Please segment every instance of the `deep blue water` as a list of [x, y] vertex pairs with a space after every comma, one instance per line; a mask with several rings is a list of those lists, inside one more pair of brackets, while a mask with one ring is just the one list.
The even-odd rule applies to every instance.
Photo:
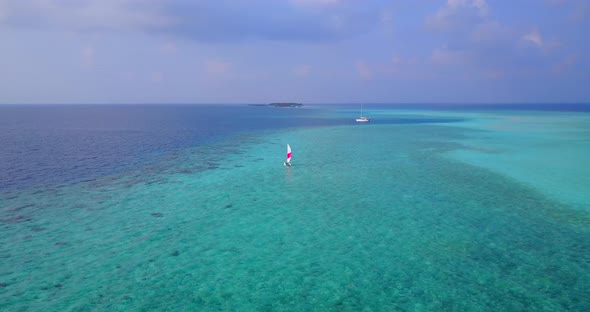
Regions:
[[[288, 109], [242, 105], [163, 105], [0, 105], [0, 190], [6, 190], [83, 181], [136, 167], [155, 160], [176, 149], [203, 144], [246, 131], [270, 130], [279, 128], [336, 125], [354, 123], [353, 118], [359, 106], [355, 104], [325, 105], [311, 105], [301, 109]], [[381, 104], [367, 105], [366, 109], [398, 108], [433, 109], [450, 110], [468, 108], [464, 105], [436, 104]], [[409, 123], [456, 122], [462, 119], [421, 118], [417, 119], [388, 117], [374, 120], [374, 123]], [[590, 105], [556, 105], [542, 104], [538, 105], [514, 106], [518, 109], [547, 110], [570, 110], [589, 111]], [[468, 109], [505, 109], [512, 106], [500, 105], [469, 106]]]
[[57, 183], [67, 183], [81, 181], [142, 165], [178, 148], [207, 143], [238, 132], [286, 127], [335, 124], [340, 121], [317, 118], [308, 118], [313, 112], [309, 110], [277, 109], [264, 107], [213, 105], [29, 105], [23, 106], [5, 105], [0, 108], [0, 189], [10, 189]]
[[[203, 144], [246, 131], [266, 130], [290, 127], [334, 125], [350, 122], [350, 118], [337, 119], [331, 118], [322, 118], [317, 109], [287, 109], [241, 105], [2, 105], [0, 111], [0, 190], [84, 181], [139, 166], [156, 159], [175, 149]], [[331, 111], [336, 107], [323, 108]]]

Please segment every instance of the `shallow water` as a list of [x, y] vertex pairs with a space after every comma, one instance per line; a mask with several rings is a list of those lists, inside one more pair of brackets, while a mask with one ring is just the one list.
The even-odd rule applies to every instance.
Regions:
[[[590, 225], [589, 202], [568, 203], [523, 180], [487, 166], [467, 162], [456, 154], [474, 150], [473, 145], [487, 131], [468, 124], [406, 123], [384, 122], [365, 125], [348, 124], [243, 132], [235, 132], [213, 142], [173, 149], [154, 161], [82, 182], [12, 189], [0, 194], [0, 259], [0, 309], [13, 311], [116, 310], [230, 310], [349, 311], [366, 310], [435, 311], [453, 310], [488, 311], [492, 310], [587, 311], [590, 306]], [[285, 168], [282, 164], [287, 142], [293, 147], [293, 167]], [[349, 114], [342, 110], [325, 113], [337, 119]], [[583, 149], [577, 149], [571, 159], [584, 159]], [[501, 141], [502, 135], [490, 134], [492, 145]], [[560, 149], [568, 156], [575, 149]], [[455, 117], [464, 118], [461, 112], [452, 112]], [[439, 118], [427, 112], [424, 118]]]
[[588, 211], [590, 207], [590, 166], [584, 165], [590, 157], [590, 114], [584, 113], [557, 112], [517, 113], [489, 113], [479, 122], [467, 123], [463, 125], [484, 130], [463, 141], [469, 148], [455, 151], [451, 154], [457, 159], [498, 172], [529, 184], [545, 194], [555, 199]]

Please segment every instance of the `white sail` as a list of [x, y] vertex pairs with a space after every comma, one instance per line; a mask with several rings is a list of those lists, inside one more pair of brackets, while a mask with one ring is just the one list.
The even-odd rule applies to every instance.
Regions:
[[292, 155], [292, 153], [291, 148], [289, 144], [287, 144], [287, 151], [286, 164], [290, 164], [291, 159]]
[[361, 102], [361, 113], [360, 117], [355, 119], [358, 122], [368, 122], [371, 120], [367, 117], [363, 116], [363, 105]]

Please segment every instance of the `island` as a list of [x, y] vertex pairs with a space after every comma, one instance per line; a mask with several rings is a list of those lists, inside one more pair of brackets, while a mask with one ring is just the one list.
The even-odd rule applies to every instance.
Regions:
[[299, 103], [271, 103], [268, 105], [275, 107], [279, 107], [283, 108], [287, 107], [289, 108], [300, 107], [304, 105], [300, 103]]
[[283, 102], [279, 103], [261, 104], [247, 104], [250, 106], [269, 106], [281, 108], [298, 108], [303, 106], [303, 104], [299, 103], [286, 103], [288, 102], [282, 103]]

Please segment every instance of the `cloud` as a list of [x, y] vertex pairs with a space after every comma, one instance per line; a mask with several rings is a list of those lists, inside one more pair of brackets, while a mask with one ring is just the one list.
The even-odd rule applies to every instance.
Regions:
[[553, 67], [553, 73], [557, 75], [560, 75], [565, 73], [572, 68], [576, 64], [577, 60], [577, 59], [576, 55], [572, 54], [566, 56], [560, 61], [555, 65]]
[[161, 0], [105, 0], [101, 1], [85, 0], [74, 1], [68, 0], [29, 0], [25, 1], [15, 0], [3, 0], [1, 8], [3, 17], [0, 21], [0, 26], [7, 27], [55, 29], [63, 29], [77, 31], [101, 31], [108, 30], [113, 31], [154, 29], [169, 26], [174, 23], [174, 18], [160, 14], [159, 9], [161, 4]]
[[590, 3], [587, 1], [578, 1], [575, 6], [573, 13], [571, 15], [571, 20], [575, 21], [576, 22], [584, 22], [588, 20], [590, 16]]
[[448, 0], [446, 5], [440, 9], [434, 14], [426, 18], [426, 29], [433, 31], [443, 31], [458, 30], [475, 22], [485, 19], [488, 15], [489, 8], [487, 2], [484, 0]]
[[455, 65], [459, 64], [466, 63], [469, 58], [468, 52], [456, 50], [451, 50], [445, 47], [446, 48], [440, 48], [434, 49], [431, 55], [430, 59], [433, 64], [442, 66]]
[[526, 34], [522, 37], [523, 40], [528, 41], [533, 43], [539, 47], [543, 47], [544, 41], [543, 43], [543, 38], [539, 31], [536, 30]]
[[311, 71], [311, 66], [307, 65], [302, 65], [295, 68], [294, 71], [295, 76], [300, 77], [307, 77], [310, 75]]
[[83, 66], [86, 68], [92, 68], [95, 66], [95, 62], [96, 52], [93, 46], [87, 46], [83, 48], [82, 52]]
[[451, 9], [456, 10], [466, 8], [473, 8], [477, 10], [479, 14], [483, 16], [487, 14], [488, 12], [488, 6], [486, 0], [448, 0], [447, 3], [447, 9]]
[[371, 80], [373, 77], [373, 73], [368, 64], [364, 61], [360, 60], [355, 63], [355, 66], [358, 74], [361, 79], [366, 80]]
[[419, 63], [417, 57], [403, 57], [399, 55], [395, 54], [394, 54], [391, 60], [392, 64], [395, 66], [403, 66], [407, 65], [411, 66], [416, 65]]
[[546, 5], [551, 6], [553, 10], [558, 9], [564, 9], [569, 11], [569, 21], [578, 22], [585, 22], [590, 16], [590, 2], [587, 0], [545, 0]]
[[0, 25], [2, 24], [9, 15], [10, 14], [8, 6], [5, 2], [0, 2]]
[[383, 25], [387, 26], [391, 26], [393, 22], [393, 14], [388, 10], [383, 10], [380, 14], [380, 21]]
[[290, 3], [295, 6], [299, 7], [312, 8], [322, 8], [329, 7], [342, 4], [344, 0], [290, 0]]
[[476, 7], [479, 10], [480, 14], [485, 15], [488, 13], [488, 6], [486, 1], [484, 0], [475, 0], [473, 1], [472, 2], [472, 6]]
[[168, 6], [166, 12], [181, 21], [176, 25], [164, 31], [200, 41], [209, 42], [220, 42], [248, 40], [296, 41], [303, 42], [319, 42], [336, 41], [367, 32], [378, 24], [374, 17], [378, 15], [378, 8], [371, 7], [367, 9], [360, 2], [320, 1], [299, 1], [295, 2], [281, 1], [263, 1], [259, 0], [245, 1], [239, 1], [217, 0], [219, 1], [181, 2]]
[[482, 22], [472, 26], [471, 28], [472, 30], [468, 39], [477, 44], [482, 46], [503, 44], [504, 45], [513, 40], [514, 33], [508, 28], [496, 21], [490, 20], [491, 21]]
[[225, 74], [229, 72], [231, 67], [231, 63], [218, 59], [210, 59], [205, 62], [206, 69], [207, 73], [211, 76], [220, 76]]
[[83, 32], [88, 31], [136, 31], [177, 36], [203, 42], [239, 41], [248, 39], [315, 42], [334, 41], [364, 33], [379, 24], [379, 5], [367, 6], [360, 2], [339, 0], [288, 0], [278, 1], [258, 0], [240, 1], [224, 0], [180, 1], [156, 0], [4, 0], [0, 4], [0, 27], [54, 29]]
[[435, 75], [432, 67], [428, 60], [422, 59], [416, 56], [404, 56], [397, 54], [393, 54], [389, 63], [383, 63], [373, 67], [377, 68], [376, 73], [381, 76], [401, 81], [420, 80], [420, 81], [432, 79]]
[[161, 46], [160, 51], [167, 54], [173, 54], [179, 51], [176, 43], [172, 42], [167, 42]]
[[394, 16], [391, 10], [387, 9], [385, 9], [380, 12], [379, 16], [379, 20], [381, 28], [385, 34], [389, 36], [393, 36], [394, 34]]
[[[552, 65], [565, 57], [565, 50], [558, 38], [548, 38], [538, 30], [529, 31], [507, 26], [493, 16], [489, 7], [485, 1], [468, 0], [449, 0], [445, 6], [426, 18], [425, 23], [427, 27], [443, 43], [432, 50], [430, 60], [432, 64], [451, 68], [455, 66], [461, 66], [457, 73], [466, 77], [478, 76], [496, 79], [500, 79], [512, 76], [520, 76], [550, 74], [552, 66], [557, 68], [567, 68], [567, 65], [557, 66]], [[563, 60], [563, 64], [571, 64]]]
[[508, 76], [508, 72], [504, 70], [498, 69], [492, 69], [485, 71], [484, 76], [488, 78], [489, 79], [497, 80], [498, 79], [502, 79]]

